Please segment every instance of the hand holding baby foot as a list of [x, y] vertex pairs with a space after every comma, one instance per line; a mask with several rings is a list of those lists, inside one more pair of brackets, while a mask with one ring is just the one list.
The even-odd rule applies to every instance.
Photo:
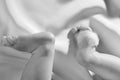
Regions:
[[[96, 74], [103, 78], [103, 79], [112, 80], [120, 80], [120, 76], [119, 78], [120, 72], [120, 68], [119, 70], [120, 64], [119, 66], [120, 62], [120, 58], [112, 55], [100, 53], [95, 50], [96, 47], [98, 46], [99, 42], [98, 36], [93, 32], [89, 30], [85, 29], [87, 30], [84, 30], [80, 32], [81, 31], [79, 30], [77, 30], [75, 31], [77, 32], [79, 31], [79, 32], [80, 33], [76, 33], [74, 36], [75, 39], [78, 47], [76, 48], [78, 48], [75, 54], [76, 54], [76, 57], [77, 61], [88, 69], [92, 71]], [[80, 27], [79, 29], [81, 29]]]
[[[70, 51], [72, 48], [72, 52], [68, 55], [72, 55], [70, 54], [74, 55], [75, 58], [82, 64], [84, 63], [80, 61], [84, 60], [82, 58], [86, 56], [86, 54], [90, 54], [91, 56], [90, 52], [91, 54], [95, 49], [99, 43], [99, 40], [97, 34], [93, 32], [90, 28], [81, 26], [80, 27], [76, 27], [72, 29], [71, 30], [68, 35], [68, 37], [70, 40], [70, 46], [71, 44], [70, 48], [71, 47]], [[73, 50], [72, 45], [74, 48], [74, 52], [73, 54]]]

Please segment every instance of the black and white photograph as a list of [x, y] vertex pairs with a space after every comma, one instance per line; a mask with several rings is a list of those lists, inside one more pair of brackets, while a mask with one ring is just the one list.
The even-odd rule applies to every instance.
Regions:
[[0, 0], [0, 80], [120, 80], [120, 0]]

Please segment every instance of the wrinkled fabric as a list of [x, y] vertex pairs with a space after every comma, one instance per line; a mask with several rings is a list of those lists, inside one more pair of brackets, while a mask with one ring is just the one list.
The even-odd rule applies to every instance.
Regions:
[[[102, 0], [91, 0], [93, 1], [85, 0], [30, 0], [32, 1], [26, 0], [1, 0], [2, 4], [1, 6], [2, 10], [0, 11], [4, 11], [2, 15], [1, 15], [4, 20], [5, 24], [11, 26], [9, 25], [16, 26], [18, 28], [22, 28], [30, 33], [36, 33], [40, 31], [44, 31], [45, 30], [50, 31], [57, 34], [66, 27], [69, 27], [69, 25], [78, 21], [85, 18], [95, 14], [101, 13], [103, 12], [103, 8], [105, 8], [104, 4]], [[15, 29], [16, 27], [11, 27], [14, 31], [18, 29]], [[22, 29], [21, 31], [23, 31]], [[7, 18], [4, 18], [5, 17]], [[19, 31], [20, 29], [18, 30]]]

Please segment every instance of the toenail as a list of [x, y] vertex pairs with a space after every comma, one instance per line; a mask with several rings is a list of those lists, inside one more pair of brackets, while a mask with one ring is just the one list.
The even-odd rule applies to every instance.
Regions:
[[79, 27], [76, 27], [76, 33], [79, 33], [81, 31], [91, 30], [89, 28], [81, 26], [77, 26]]

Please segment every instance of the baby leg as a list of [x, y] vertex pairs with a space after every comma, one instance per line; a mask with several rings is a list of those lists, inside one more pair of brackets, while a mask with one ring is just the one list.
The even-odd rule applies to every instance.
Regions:
[[[22, 80], [51, 80], [52, 72], [53, 63], [54, 53], [54, 40], [53, 36], [50, 36], [52, 35], [47, 33], [43, 34], [44, 33], [40, 34], [42, 33], [38, 34], [35, 34], [30, 36], [24, 37], [24, 36], [17, 39], [19, 39], [14, 46], [14, 48], [18, 49], [19, 50], [30, 52], [33, 54], [28, 62], [25, 67], [23, 71], [23, 73], [21, 79]], [[23, 48], [25, 49], [20, 49]]]

